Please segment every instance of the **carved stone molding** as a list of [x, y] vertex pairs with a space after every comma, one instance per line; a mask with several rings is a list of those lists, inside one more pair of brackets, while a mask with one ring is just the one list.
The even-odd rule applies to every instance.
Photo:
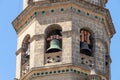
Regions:
[[30, 42], [34, 41], [35, 39], [37, 41], [44, 38], [46, 36], [43, 34], [38, 34], [40, 35], [35, 35], [31, 38]]
[[22, 48], [20, 48], [16, 51], [16, 55], [17, 55], [23, 51]]
[[62, 31], [62, 35], [63, 39], [65, 37], [71, 37], [72, 35], [72, 31], [64, 31], [63, 33]]

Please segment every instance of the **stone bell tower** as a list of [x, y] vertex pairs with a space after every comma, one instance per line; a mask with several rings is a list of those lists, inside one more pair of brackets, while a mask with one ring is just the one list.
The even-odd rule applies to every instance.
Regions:
[[107, 0], [23, 0], [23, 10], [22, 12], [12, 23], [15, 29], [18, 36], [18, 39], [16, 55], [16, 76], [15, 80], [110, 80], [110, 65], [111, 61], [110, 54], [110, 40], [114, 34], [115, 30], [113, 25], [109, 11], [109, 10], [104, 7], [107, 2]]

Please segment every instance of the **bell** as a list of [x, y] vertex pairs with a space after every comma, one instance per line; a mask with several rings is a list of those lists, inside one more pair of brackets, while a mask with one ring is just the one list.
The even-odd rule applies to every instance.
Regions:
[[89, 47], [87, 42], [83, 42], [82, 44], [81, 42], [81, 46], [80, 53], [81, 53], [91, 56], [92, 54], [91, 49]]
[[60, 44], [59, 40], [55, 39], [53, 39], [52, 41], [51, 39], [50, 46], [47, 50], [48, 53], [61, 51]]

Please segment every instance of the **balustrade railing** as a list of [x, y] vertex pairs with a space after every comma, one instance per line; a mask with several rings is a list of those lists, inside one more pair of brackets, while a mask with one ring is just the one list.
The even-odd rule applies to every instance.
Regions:
[[94, 58], [83, 54], [79, 54], [81, 55], [80, 59], [81, 57], [81, 64], [83, 65], [87, 65], [88, 67], [92, 67], [92, 65], [94, 62]]
[[46, 53], [45, 56], [45, 61], [46, 65], [48, 63], [55, 63], [63, 61], [62, 60], [62, 52], [60, 51], [58, 52], [50, 53]]
[[26, 74], [29, 70], [30, 66], [29, 68], [29, 61], [28, 61], [20, 67], [22, 67], [22, 76]]

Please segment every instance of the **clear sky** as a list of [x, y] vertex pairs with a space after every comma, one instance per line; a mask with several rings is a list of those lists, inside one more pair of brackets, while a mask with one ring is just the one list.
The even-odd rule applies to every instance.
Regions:
[[[13, 80], [13, 79], [15, 76], [16, 62], [15, 64], [16, 60], [16, 55], [15, 55], [17, 43], [17, 36], [15, 31], [11, 24], [11, 23], [18, 15], [22, 10], [22, 0], [0, 0], [0, 80]], [[111, 40], [111, 46], [110, 48], [112, 61], [111, 68], [111, 78], [112, 76], [111, 80], [120, 80], [120, 51], [119, 53], [120, 47], [120, 16], [120, 0], [108, 0], [108, 2], [106, 6], [110, 11], [112, 18], [116, 31], [116, 33]]]

